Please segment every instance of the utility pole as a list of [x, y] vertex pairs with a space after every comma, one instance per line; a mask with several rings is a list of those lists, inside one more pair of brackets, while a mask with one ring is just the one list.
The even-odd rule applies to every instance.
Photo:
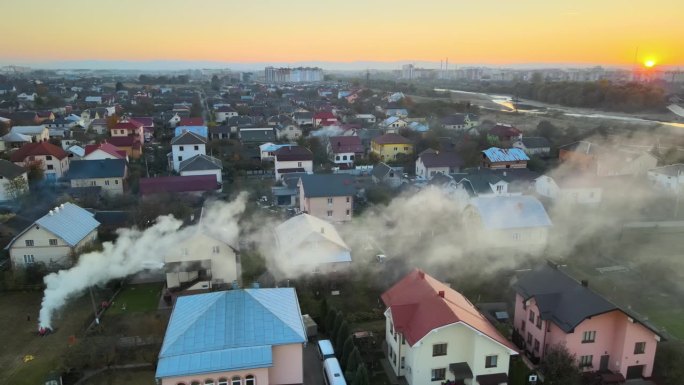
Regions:
[[95, 319], [96, 324], [98, 325], [100, 324], [96, 305], [92, 288], [92, 286], [90, 286], [89, 289], [91, 301], [93, 308]]

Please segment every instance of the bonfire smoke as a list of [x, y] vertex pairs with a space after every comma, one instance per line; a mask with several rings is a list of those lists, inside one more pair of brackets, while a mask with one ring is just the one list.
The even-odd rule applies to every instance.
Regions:
[[80, 256], [78, 263], [71, 268], [47, 275], [44, 279], [46, 286], [39, 316], [40, 327], [52, 328], [52, 315], [66, 304], [69, 298], [92, 286], [105, 284], [111, 280], [122, 278], [144, 270], [151, 265], [163, 263], [165, 256], [178, 247], [179, 242], [199, 231], [204, 231], [231, 245], [235, 245], [238, 238], [238, 220], [245, 208], [247, 194], [243, 193], [239, 195], [235, 201], [228, 203], [213, 202], [207, 205], [201, 222], [197, 225], [189, 226], [181, 229], [182, 222], [170, 215], [159, 217], [154, 225], [145, 230], [125, 229], [119, 230], [117, 239], [114, 243], [110, 242], [103, 243], [103, 250], [89, 253]]

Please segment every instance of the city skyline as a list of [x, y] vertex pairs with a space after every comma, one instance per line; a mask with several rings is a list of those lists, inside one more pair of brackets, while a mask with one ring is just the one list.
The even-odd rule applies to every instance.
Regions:
[[359, 0], [318, 2], [307, 0], [285, 3], [265, 0], [249, 2], [207, 0], [192, 4], [181, 0], [136, 2], [131, 0], [95, 4], [81, 0], [68, 0], [60, 4], [60, 8], [50, 9], [51, 16], [34, 23], [26, 17], [45, 5], [41, 0], [27, 0], [3, 5], [6, 14], [15, 15], [0, 24], [0, 35], [13, 37], [0, 40], [0, 63], [51, 66], [55, 63], [139, 63], [196, 63], [235, 64], [257, 68], [262, 65], [311, 64], [330, 69], [349, 69], [358, 63], [375, 63], [379, 68], [398, 67], [405, 63], [427, 64], [439, 68], [439, 61], [448, 58], [452, 65], [521, 66], [628, 66], [653, 61], [657, 67], [674, 68], [684, 65], [684, 52], [677, 37], [684, 36], [684, 25], [676, 17], [684, 12], [684, 4], [674, 0], [657, 0], [646, 5], [626, 5], [618, 0], [559, 2], [529, 0], [516, 3], [492, 0], [473, 2], [433, 0], [400, 5], [388, 0], [379, 0], [366, 4]]

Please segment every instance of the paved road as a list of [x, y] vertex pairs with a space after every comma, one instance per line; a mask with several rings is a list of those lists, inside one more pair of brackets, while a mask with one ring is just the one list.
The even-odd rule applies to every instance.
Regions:
[[303, 360], [304, 364], [304, 385], [324, 385], [325, 383], [323, 375], [322, 364], [317, 351], [316, 340], [308, 343], [304, 350]]

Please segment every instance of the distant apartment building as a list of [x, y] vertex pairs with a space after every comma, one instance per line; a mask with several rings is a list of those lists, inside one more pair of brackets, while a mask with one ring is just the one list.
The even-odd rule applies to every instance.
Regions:
[[321, 68], [315, 67], [280, 68], [270, 67], [265, 67], [265, 81], [268, 83], [288, 83], [311, 82], [318, 82], [323, 81], [323, 73]]

